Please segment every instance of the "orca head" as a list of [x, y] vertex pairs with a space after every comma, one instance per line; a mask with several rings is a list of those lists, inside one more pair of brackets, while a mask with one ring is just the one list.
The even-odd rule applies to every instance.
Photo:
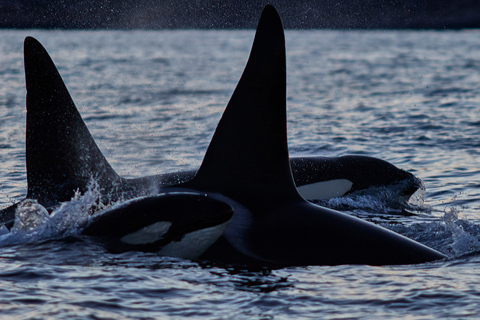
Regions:
[[344, 196], [357, 191], [365, 190], [371, 187], [390, 187], [392, 191], [392, 195], [405, 202], [418, 190], [424, 188], [422, 181], [409, 172], [405, 171], [386, 161], [374, 157], [354, 155], [348, 155], [334, 158], [328, 157], [295, 157], [291, 158], [291, 162], [292, 170], [296, 185], [301, 195], [308, 200], [321, 200]]
[[191, 259], [196, 259], [218, 239], [224, 231], [233, 213], [233, 208], [220, 198], [200, 192], [182, 190], [178, 191], [171, 191], [153, 196], [135, 198], [95, 213], [82, 231], [82, 234], [95, 237], [102, 240], [111, 252], [137, 251], [155, 252], [161, 255]]

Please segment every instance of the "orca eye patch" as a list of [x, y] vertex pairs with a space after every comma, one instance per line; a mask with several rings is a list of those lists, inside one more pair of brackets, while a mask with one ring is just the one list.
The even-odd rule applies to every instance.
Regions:
[[350, 191], [353, 184], [350, 180], [344, 179], [333, 179], [335, 180], [324, 181], [308, 184], [297, 187], [298, 192], [307, 200], [319, 200], [328, 199], [336, 197], [340, 197], [344, 195], [349, 191]]
[[120, 239], [123, 243], [134, 245], [139, 245], [151, 243], [155, 242], [162, 239], [163, 237], [169, 230], [173, 223], [166, 221], [161, 221], [145, 227], [135, 232], [128, 234], [124, 236]]

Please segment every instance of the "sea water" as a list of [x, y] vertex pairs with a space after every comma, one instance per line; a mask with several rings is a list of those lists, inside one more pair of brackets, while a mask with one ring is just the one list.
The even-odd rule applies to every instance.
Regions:
[[[480, 317], [480, 162], [480, 31], [334, 31], [286, 31], [288, 85], [287, 94], [289, 148], [291, 155], [336, 156], [354, 154], [378, 157], [411, 172], [424, 181], [426, 191], [399, 208], [388, 189], [382, 188], [327, 201], [322, 204], [382, 225], [432, 247], [448, 255], [449, 260], [418, 265], [378, 267], [349, 265], [332, 267], [314, 266], [257, 271], [218, 267], [204, 263], [135, 252], [111, 254], [89, 238], [79, 237], [76, 227], [92, 199], [79, 195], [43, 224], [44, 229], [0, 231], [0, 318], [8, 319], [208, 319], [416, 319]], [[25, 150], [25, 89], [22, 45], [25, 36], [35, 36], [49, 51], [92, 135], [115, 170], [125, 177], [136, 177], [195, 168], [199, 166], [216, 126], [248, 59], [255, 31], [78, 31], [0, 30], [0, 203], [2, 207], [23, 199], [26, 193]]]

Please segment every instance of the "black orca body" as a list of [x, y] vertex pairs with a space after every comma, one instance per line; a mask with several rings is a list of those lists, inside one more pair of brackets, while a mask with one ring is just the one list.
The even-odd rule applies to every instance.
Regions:
[[[418, 189], [423, 188], [422, 181], [410, 173], [401, 169], [386, 161], [374, 157], [353, 155], [347, 155], [339, 157], [322, 157], [318, 156], [302, 157], [290, 157], [290, 163], [295, 184], [301, 196], [310, 201], [326, 200], [343, 196], [372, 187], [389, 186], [394, 186], [397, 196], [407, 202]], [[164, 186], [187, 182], [195, 176], [197, 169], [159, 175], [150, 179], [157, 179]]]
[[370, 188], [375, 187], [395, 185], [398, 196], [407, 201], [418, 189], [423, 188], [423, 182], [412, 174], [399, 168], [388, 162], [377, 158], [365, 156], [350, 155], [333, 158], [321, 157], [303, 157], [291, 158], [290, 162], [295, 183], [300, 194], [307, 200], [325, 200], [336, 197], [339, 197]]
[[[279, 16], [273, 7], [267, 5], [261, 17], [247, 66], [220, 122], [200, 168], [192, 180], [165, 188], [158, 177], [149, 177], [127, 180], [118, 176], [108, 164], [90, 135], [52, 61], [41, 45], [35, 39], [27, 38], [25, 42], [25, 61], [27, 84], [27, 153], [28, 196], [38, 199], [41, 204], [49, 205], [69, 200], [74, 190], [85, 191], [92, 178], [96, 179], [107, 202], [123, 199], [122, 203], [93, 216], [89, 225], [85, 226], [83, 233], [101, 238], [113, 246], [120, 245], [120, 251], [129, 249], [167, 252], [174, 256], [170, 245], [202, 230], [217, 229], [198, 250], [199, 258], [221, 263], [274, 267], [301, 265], [367, 264], [376, 265], [421, 263], [444, 258], [442, 254], [423, 245], [383, 228], [350, 216], [309, 203], [299, 194], [293, 180], [289, 159], [286, 132], [286, 81], [285, 48], [283, 29]], [[193, 201], [201, 196], [209, 198], [215, 212], [205, 215], [205, 221], [197, 221], [204, 205], [190, 206], [173, 215], [169, 212], [174, 191]], [[14, 206], [4, 210], [2, 220], [8, 224], [9, 212], [14, 212]], [[234, 214], [222, 235], [217, 231], [224, 227], [232, 207]], [[55, 157], [51, 163], [42, 159], [45, 155]], [[132, 229], [127, 224], [138, 218], [138, 223]], [[190, 239], [188, 246], [195, 245], [195, 239]], [[108, 231], [118, 226], [120, 231]], [[181, 253], [188, 252], [196, 251], [191, 248]], [[42, 84], [35, 88], [40, 79]]]
[[[81, 117], [60, 75], [49, 55], [40, 43], [29, 36], [25, 40], [25, 68], [27, 91], [27, 118], [26, 157], [28, 186], [27, 199], [35, 199], [43, 206], [52, 207], [61, 202], [69, 201], [74, 195], [75, 191], [85, 192], [93, 178], [99, 184], [104, 194], [122, 194], [123, 199], [150, 194], [160, 187], [165, 187], [186, 182], [195, 176], [196, 170], [169, 173], [134, 179], [124, 179], [113, 170], [102, 154]], [[407, 199], [422, 186], [421, 181], [413, 175], [385, 161], [376, 158], [363, 156], [345, 156], [337, 158], [317, 157], [294, 157], [290, 159], [295, 182], [301, 195], [308, 200], [322, 200], [345, 195], [374, 186], [381, 186], [405, 182], [399, 194]], [[0, 210], [0, 223], [12, 227], [17, 204]]]
[[[25, 68], [27, 91], [27, 118], [26, 157], [28, 186], [27, 199], [34, 199], [50, 212], [54, 211], [61, 202], [69, 201], [77, 190], [84, 194], [93, 180], [98, 184], [102, 197], [99, 201], [105, 204], [115, 204], [107, 209], [95, 213], [84, 227], [82, 233], [99, 238], [111, 250], [117, 252], [131, 250], [147, 251], [187, 258], [195, 258], [208, 248], [223, 232], [233, 213], [232, 207], [224, 201], [202, 192], [181, 189], [174, 191], [159, 193], [154, 181], [142, 179], [130, 180], [119, 177], [106, 160], [96, 144], [81, 117], [60, 75], [49, 55], [40, 43], [29, 36], [25, 40]], [[16, 210], [18, 203], [0, 211], [1, 223], [8, 228], [14, 227]]]
[[405, 264], [420, 263], [444, 258], [444, 255], [423, 245], [383, 228], [351, 216], [311, 204], [300, 196], [293, 181], [288, 154], [286, 122], [286, 67], [284, 34], [280, 18], [273, 6], [267, 6], [261, 17], [249, 59], [243, 74], [218, 125], [200, 168], [195, 177], [183, 185], [194, 189], [219, 193], [237, 202], [241, 207], [232, 203], [234, 214], [223, 235], [201, 258], [221, 263], [275, 267], [311, 265], [365, 264], [374, 265]]

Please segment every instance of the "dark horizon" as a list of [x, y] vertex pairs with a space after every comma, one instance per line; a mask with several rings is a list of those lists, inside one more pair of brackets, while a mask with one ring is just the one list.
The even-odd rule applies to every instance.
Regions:
[[480, 1], [474, 0], [445, 1], [425, 0], [421, 1], [407, 0], [381, 0], [351, 1], [324, 0], [291, 2], [287, 0], [262, 1], [254, 0], [240, 2], [231, 0], [220, 1], [206, 0], [191, 1], [187, 0], [137, 0], [81, 0], [77, 1], [69, 0], [0, 0], [0, 28], [79, 29], [254, 29], [263, 8], [267, 3], [273, 4], [279, 11], [286, 29], [445, 29], [480, 28]]

